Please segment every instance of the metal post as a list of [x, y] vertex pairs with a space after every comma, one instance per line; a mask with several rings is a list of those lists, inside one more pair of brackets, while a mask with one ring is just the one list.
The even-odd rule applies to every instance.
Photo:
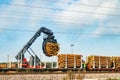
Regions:
[[76, 68], [76, 56], [74, 54], [74, 68]]
[[[57, 64], [56, 68], [60, 68], [58, 67], [59, 65], [58, 64], [58, 60], [57, 62]], [[58, 54], [57, 56], [57, 61], [58, 59]]]
[[34, 57], [34, 69], [36, 65], [36, 54]]
[[34, 57], [28, 49], [27, 52], [31, 55], [30, 60], [30, 68], [32, 68], [34, 64], [34, 59], [33, 61]]
[[40, 69], [42, 65], [41, 64], [42, 64], [41, 61], [41, 54], [40, 56]]
[[8, 53], [7, 62], [7, 68], [9, 68], [9, 55]]
[[22, 68], [22, 53], [21, 56], [21, 63], [20, 68]]
[[8, 60], [7, 64], [7, 68], [11, 68], [11, 62], [9, 54], [8, 53], [8, 57], [7, 62]]
[[10, 64], [9, 68], [11, 68], [11, 62], [10, 60]]
[[30, 68], [32, 68], [32, 56], [30, 56]]
[[18, 54], [18, 60], [17, 58], [18, 65], [18, 69], [19, 67], [19, 56]]
[[114, 67], [113, 66], [114, 70], [116, 68], [116, 64], [115, 63], [117, 62], [113, 61]]
[[106, 68], [108, 68], [108, 58], [110, 57], [106, 57]]
[[67, 53], [65, 59], [66, 57], [66, 64], [65, 68], [67, 68]]
[[100, 60], [101, 60], [99, 55], [99, 69], [101, 68], [101, 61]]
[[45, 66], [46, 69], [46, 62], [44, 62]]
[[42, 65], [41, 64], [41, 60], [40, 63], [40, 69]]
[[81, 59], [80, 58], [81, 62], [81, 70], [82, 68], [82, 57], [84, 57], [80, 55]]
[[85, 66], [86, 64], [85, 68], [87, 66], [88, 60], [88, 56], [86, 56], [86, 59]]
[[51, 68], [53, 68], [53, 62], [51, 62]]
[[93, 70], [95, 67], [95, 59], [92, 60], [94, 60], [93, 63]]

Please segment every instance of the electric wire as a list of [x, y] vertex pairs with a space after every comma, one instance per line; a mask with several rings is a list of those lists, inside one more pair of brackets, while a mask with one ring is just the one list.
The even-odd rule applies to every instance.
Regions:
[[[43, 0], [41, 1], [46, 1], [47, 3], [47, 1], [51, 2], [55, 2], [63, 4], [61, 3], [70, 4], [81, 6], [80, 5], [84, 6], [97, 7], [107, 8], [114, 9], [120, 9], [120, 7], [110, 7], [106, 6], [108, 7], [95, 5], [82, 3], [69, 2], [61, 1], [49, 0]], [[9, 3], [0, 3], [0, 4], [4, 4], [11, 5]], [[33, 6], [33, 8], [38, 8], [38, 6]]]
[[[19, 19], [19, 18], [5, 18], [5, 17], [0, 17], [1, 18], [1, 21], [8, 21], [11, 22], [12, 20], [13, 22], [19, 22], [19, 23], [22, 22], [22, 23], [35, 23], [35, 22], [40, 22], [40, 23], [49, 23], [49, 24], [76, 25], [78, 26], [79, 24], [82, 24], [82, 25], [88, 25], [91, 26], [90, 24], [87, 24], [87, 23], [81, 23], [81, 22], [87, 21], [87, 20], [79, 20], [79, 21], [77, 21], [77, 24], [76, 21], [73, 21], [73, 22], [64, 22], [63, 20], [61, 23], [60, 21], [55, 21], [54, 18], [53, 21], [49, 20], [48, 21], [43, 21], [43, 20], [34, 20], [34, 19], [30, 19], [29, 21], [28, 19]], [[102, 27], [104, 27], [104, 28], [116, 28], [117, 29], [120, 28], [120, 26], [117, 26], [115, 27], [115, 25], [114, 26], [111, 26], [111, 25], [105, 25], [105, 26], [104, 25], [101, 25]], [[115, 23], [115, 24], [120, 24], [120, 23]], [[63, 23], [66, 23], [66, 24], [63, 24]], [[80, 22], [80, 23], [78, 23], [78, 22]], [[88, 20], [89, 21], [89, 20]], [[101, 21], [100, 21], [101, 22]]]
[[[69, 16], [62, 16], [56, 15], [58, 16], [54, 15], [49, 15], [41, 14], [41, 12], [39, 16], [37, 15], [32, 15], [32, 17], [29, 13], [30, 17], [38, 18], [39, 17], [45, 16], [45, 18], [53, 18], [54, 17], [56, 19], [67, 19], [71, 20], [75, 19], [83, 20], [87, 20], [90, 19], [88, 20], [93, 19], [101, 20], [101, 21], [105, 19], [90, 18], [77, 17]], [[7, 15], [11, 14], [22, 16], [26, 15], [27, 14], [23, 13], [22, 14], [18, 12], [10, 12], [12, 11], [8, 12], [10, 11], [6, 11], [4, 12], [0, 12], [0, 14]], [[17, 13], [18, 14], [16, 14], [16, 13]], [[76, 20], [76, 21], [77, 21], [78, 20]]]
[[[44, 23], [55, 24], [59, 24], [64, 26], [67, 25], [65, 26], [72, 25], [79, 26], [80, 24], [84, 25], [88, 25], [91, 26], [91, 25], [87, 23], [83, 23], [82, 21], [78, 21], [81, 23], [68, 22], [64, 22], [56, 21], [46, 21], [34, 20], [30, 20], [20, 19], [12, 18], [14, 19], [4, 18], [0, 21], [6, 21], [16, 23], [14, 22], [19, 23], [31, 23], [29, 24], [34, 23], [35, 23], [39, 22], [40, 24]], [[120, 28], [118, 25], [116, 28], [114, 24], [114, 26], [108, 25], [107, 26], [101, 25], [102, 27], [107, 28], [113, 28], [117, 29]]]
[[[22, 7], [30, 7], [30, 8], [32, 7], [32, 8], [43, 8], [43, 9], [64, 10], [64, 11], [81, 12], [83, 11], [65, 10], [65, 9], [58, 9], [59, 8], [39, 7], [39, 6], [26, 6], [26, 5], [19, 5], [19, 4], [8, 4], [8, 3], [5, 3], [5, 4], [7, 4], [7, 5], [22, 6]], [[19, 19], [19, 20], [15, 18], [11, 18], [9, 19], [9, 18], [5, 18], [3, 17], [3, 19], [5, 19], [5, 21], [13, 21], [11, 19], [13, 19], [15, 22], [22, 22], [23, 21], [24, 23], [25, 19]], [[85, 12], [85, 13], [100, 14], [100, 15], [118, 16], [119, 17], [120, 15], [103, 14], [103, 13], [101, 14], [101, 13]], [[32, 21], [47, 22], [49, 23], [49, 21], [39, 21], [39, 20], [32, 20]], [[66, 23], [66, 22], [54, 22], [54, 23]], [[23, 13], [23, 12], [15, 12], [15, 13]], [[108, 7], [106, 7], [107, 9]], [[119, 8], [117, 8], [118, 10]], [[61, 17], [60, 15], [59, 17]], [[114, 27], [112, 27], [113, 29]], [[70, 23], [73, 24], [73, 23]], [[102, 7], [100, 6], [100, 7]], [[3, 3], [4, 4], [4, 3]], [[110, 8], [110, 7], [109, 7]], [[83, 12], [84, 12], [84, 11]], [[57, 16], [58, 17], [58, 16]]]
[[[1, 17], [0, 15], [0, 19], [7, 19], [14, 20], [18, 20], [22, 21], [20, 20], [25, 21], [29, 19], [23, 19], [15, 18], [11, 18]], [[78, 20], [68, 19], [70, 21], [75, 22], [86, 21], [95, 21], [93, 20], [89, 20], [85, 19], [87, 20], [83, 19], [79, 19], [79, 21]], [[31, 19], [29, 20], [36, 21], [41, 21], [42, 23], [42, 21], [38, 19], [39, 20]], [[60, 18], [53, 18], [52, 20], [56, 21], [56, 20]], [[63, 23], [67, 23], [69, 22], [65, 22]], [[61, 18], [64, 19], [66, 18]], [[45, 22], [44, 20], [43, 22]], [[48, 22], [47, 20], [46, 22]], [[58, 22], [60, 22], [59, 20]], [[48, 18], [49, 18], [49, 17], [48, 16]]]
[[110, 14], [98, 13], [91, 12], [85, 11], [73, 10], [68, 10], [57, 8], [46, 7], [42, 7], [38, 6], [40, 7], [36, 6], [29, 6], [16, 4], [12, 4], [6, 3], [8, 5], [19, 6], [23, 7], [27, 7], [34, 8], [32, 7], [37, 8], [45, 9], [56, 10], [62, 11], [75, 12], [79, 12], [91, 14], [97, 14], [101, 15], [114, 16], [120, 17], [120, 15], [114, 15]]
[[[69, 19], [69, 20], [73, 20], [73, 19], [80, 19], [80, 20], [82, 19], [82, 20], [85, 20], [85, 19], [92, 19], [92, 18], [81, 18], [81, 17], [73, 17], [73, 16], [60, 16], [58, 15], [56, 16], [56, 15], [45, 15], [45, 14], [41, 14], [39, 16], [38, 15], [33, 15], [32, 16], [30, 15], [30, 17], [38, 18], [39, 17], [45, 16], [45, 18], [53, 18], [54, 17], [55, 19]], [[0, 14], [7, 15], [11, 14], [11, 13], [15, 15], [24, 16], [25, 14], [23, 13], [22, 14], [18, 12], [16, 12], [14, 13], [14, 12], [11, 12], [11, 11], [10, 12], [8, 10], [6, 14], [6, 11], [5, 12], [0, 12]], [[103, 20], [103, 19], [98, 19], [98, 20]], [[18, 14], [15, 14], [15, 13], [18, 13]], [[93, 18], [94, 19], [94, 18]]]
[[[37, 15], [33, 15], [31, 16], [30, 14], [30, 17], [36, 18], [45, 16], [45, 18], [50, 18], [57, 19], [64, 19], [73, 20], [74, 18], [74, 21], [78, 21], [79, 18], [79, 20], [90, 21], [96, 19], [97, 20], [104, 21], [106, 19], [102, 19], [92, 18], [86, 18], [80, 17], [66, 16], [62, 16], [56, 15], [58, 16], [54, 15], [50, 15], [40, 14], [39, 16]], [[8, 12], [9, 13], [4, 12], [0, 12], [0, 14], [7, 15], [11, 14], [12, 13], [12, 14], [17, 15], [24, 16], [26, 14], [22, 13], [22, 14], [18, 12], [16, 12], [20, 14], [14, 14], [14, 12], [10, 12], [11, 13]], [[55, 18], [53, 18], [53, 17], [54, 17]]]
[[[64, 34], [62, 35], [67, 34], [73, 34], [86, 35], [96, 35], [109, 36], [120, 36], [120, 34], [95, 34], [85, 33], [73, 32], [55, 32], [53, 33], [60, 34]], [[1, 30], [11, 31], [24, 32], [35, 32], [37, 31], [31, 30], [26, 30], [14, 29], [0, 29]]]
[[[80, 22], [80, 21], [94, 21], [95, 19], [93, 18], [93, 19], [92, 18], [80, 18], [80, 17], [72, 17], [72, 16], [67, 16], [65, 17], [65, 16], [56, 16], [54, 18], [52, 17], [53, 15], [47, 15], [47, 16], [45, 16], [45, 18], [51, 18], [52, 20], [58, 19], [58, 20], [56, 20], [57, 22], [59, 19], [63, 19], [63, 20], [66, 19], [70, 21], [77, 22], [79, 21]], [[17, 18], [6, 18], [6, 17], [2, 17], [2, 15], [0, 16], [1, 19], [17, 19]], [[105, 21], [106, 19], [96, 19], [96, 20], [101, 22], [101, 21]], [[33, 15], [29, 17], [34, 17], [34, 18], [37, 18], [40, 17], [40, 16], [37, 16], [36, 15], [34, 16]], [[27, 19], [19, 19], [19, 21], [17, 20], [18, 23], [19, 21], [24, 20], [26, 21]], [[115, 20], [112, 20], [112, 22], [115, 22], [115, 24], [120, 24], [120, 23], [116, 23], [116, 21]], [[0, 12], [0, 14], [9, 15], [7, 13], [2, 13]], [[20, 16], [23, 16], [24, 14], [19, 14]], [[40, 21], [40, 20], [32, 20], [32, 21]], [[46, 22], [46, 21], [42, 21], [42, 22]], [[41, 18], [43, 15], [41, 15]], [[7, 20], [4, 20], [4, 21], [7, 21]], [[11, 20], [8, 20], [8, 21], [11, 21]], [[62, 23], [65, 23], [65, 22], [62, 22]], [[71, 24], [73, 24], [72, 22]], [[74, 19], [74, 21], [73, 20]], [[18, 15], [18, 14], [17, 14]], [[3, 21], [3, 20], [2, 20]], [[110, 21], [111, 22], [111, 21]], [[58, 22], [57, 23], [58, 23]], [[61, 23], [61, 22], [60, 22]], [[68, 22], [67, 22], [68, 23]]]
[[[15, 22], [13, 23], [17, 22], [20, 23], [35, 23], [39, 22], [40, 23], [44, 23], [55, 24], [68, 25], [79, 25], [81, 23], [70, 22], [60, 21], [62, 22], [58, 21], [49, 21], [51, 20], [47, 21], [43, 21], [35, 20], [30, 20], [26, 21], [23, 19], [24, 20], [20, 19], [19, 20], [17, 19], [13, 19], [4, 18], [0, 21], [2, 21]], [[78, 21], [81, 22], [83, 21]], [[83, 24], [82, 22], [81, 24]]]
[[[11, 4], [7, 4], [9, 5], [13, 5], [20, 6], [31, 7], [36, 7], [34, 6], [27, 6], [23, 5]], [[61, 16], [56, 16], [59, 17], [63, 17]], [[38, 6], [37, 8], [39, 8]], [[36, 15], [36, 17], [37, 17], [37, 16]], [[50, 16], [49, 15], [49, 17], [50, 17]], [[44, 22], [44, 21], [43, 20], [43, 22]]]
[[88, 4], [82, 3], [81, 4], [72, 2], [59, 1], [51, 0], [41, 0], [44, 1], [56, 2], [61, 3], [71, 4], [78, 5], [88, 6], [95, 7], [100, 7], [113, 9], [120, 9], [119, 7], [108, 7], [95, 5]]

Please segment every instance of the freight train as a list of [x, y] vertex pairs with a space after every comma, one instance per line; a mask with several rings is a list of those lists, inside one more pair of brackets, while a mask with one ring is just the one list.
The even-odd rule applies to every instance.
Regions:
[[87, 71], [93, 70], [97, 71], [101, 71], [105, 70], [103, 71], [107, 70], [105, 71], [110, 70], [119, 70], [120, 68], [120, 57], [116, 56], [118, 57], [114, 56], [106, 56], [92, 55], [86, 57], [86, 61], [85, 62], [82, 58], [82, 55], [74, 54], [59, 54], [58, 57], [58, 68], [67, 68], [65, 69], [70, 68], [76, 68], [85, 69]]
[[[85, 61], [81, 58], [83, 57], [82, 55], [74, 54], [58, 54], [57, 57], [58, 57], [58, 61], [55, 63], [59, 64], [57, 65], [58, 67], [53, 68], [49, 68], [45, 67], [45, 63], [42, 67], [43, 68], [38, 67], [40, 68], [24, 68], [24, 70], [27, 69], [31, 69], [37, 72], [38, 71], [43, 71], [41, 72], [48, 71], [52, 71], [50, 72], [55, 71], [62, 71], [62, 72], [70, 70], [75, 71], [81, 70], [82, 72], [82, 70], [91, 71], [110, 71], [108, 72], [115, 71], [120, 71], [120, 57], [112, 56], [113, 57], [108, 56], [104, 56], [92, 55], [86, 57], [86, 61]], [[14, 69], [12, 70], [16, 69], [14, 70], [18, 69], [17, 64], [18, 63], [13, 63], [12, 62], [11, 67], [8, 68], [8, 67], [7, 63], [2, 63], [4, 64], [0, 64], [0, 70], [5, 69]]]

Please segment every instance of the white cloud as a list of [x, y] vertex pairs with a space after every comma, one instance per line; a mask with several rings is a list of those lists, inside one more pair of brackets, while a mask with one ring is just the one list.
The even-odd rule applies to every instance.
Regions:
[[[39, 24], [39, 22], [45, 19], [45, 20], [48, 18], [44, 18], [48, 15], [52, 15], [54, 16], [50, 18], [54, 20], [54, 21], [61, 22], [66, 22], [62, 24], [67, 24], [67, 26], [68, 26], [72, 25], [68, 23], [75, 23], [77, 25], [81, 26], [83, 24], [93, 24], [93, 22], [99, 19], [100, 19], [104, 20], [101, 22], [103, 22], [109, 18], [109, 16], [105, 15], [99, 15], [102, 14], [112, 14], [113, 11], [117, 13], [119, 11], [109, 8], [104, 8], [107, 7], [114, 7], [118, 6], [116, 4], [118, 3], [117, 0], [115, 1], [109, 1], [103, 0], [105, 1], [91, 0], [92, 1], [87, 0], [83, 0], [73, 1], [73, 2], [70, 0], [63, 1], [65, 0], [60, 0], [60, 2], [59, 1], [52, 4], [52, 2], [48, 1], [41, 1], [37, 0], [29, 2], [29, 3], [24, 0], [16, 1], [18, 0], [14, 0], [10, 3], [15, 4], [29, 6], [33, 6], [50, 7], [63, 9], [65, 10], [61, 11], [54, 12], [54, 10], [50, 9], [29, 7], [16, 6], [10, 5], [2, 9], [1, 12], [9, 11], [18, 12], [23, 12], [22, 14], [18, 13], [10, 13], [0, 14], [0, 17], [12, 18], [16, 18], [18, 20], [25, 19], [25, 20], [24, 24], [26, 22], [27, 26], [32, 27], [32, 28]], [[17, 23], [10, 21], [2, 21], [1, 24], [2, 29], [4, 27], [15, 25]], [[84, 5], [84, 4], [100, 6], [101, 7], [96, 7], [88, 6]], [[100, 29], [100, 30], [102, 29], [98, 28], [96, 32]], [[81, 11], [79, 12], [73, 12], [75, 11]], [[90, 13], [85, 13], [87, 12], [91, 12], [91, 15]], [[82, 4], [80, 5], [75, 5], [77, 4]], [[65, 11], [67, 10], [72, 10], [70, 11]], [[67, 2], [65, 3], [61, 3], [62, 2]], [[93, 13], [98, 13], [96, 14], [92, 14]], [[68, 5], [67, 3], [68, 1]]]
[[[64, 10], [56, 14], [56, 18], [58, 16], [64, 16], [62, 19], [62, 17], [58, 19], [57, 20], [59, 22], [68, 22], [63, 24], [67, 24], [70, 28], [71, 26], [72, 25], [68, 23], [75, 23], [74, 25], [78, 27], [77, 25], [82, 26], [80, 27], [85, 27], [81, 25], [85, 24], [94, 25], [93, 22], [94, 24], [94, 22], [99, 20], [99, 23], [96, 29], [96, 30], [93, 31], [92, 34], [96, 34], [107, 33], [108, 31], [111, 32], [115, 32], [115, 28], [113, 31], [113, 29], [109, 30], [108, 28], [103, 28], [106, 26], [105, 23], [106, 22], [108, 21], [108, 24], [115, 24], [115, 22], [110, 23], [112, 22], [109, 22], [109, 19], [112, 17], [113, 19], [111, 20], [115, 21], [113, 20], [116, 19], [114, 16], [110, 16], [111, 15], [117, 15], [115, 14], [120, 12], [118, 9], [113, 9], [116, 8], [117, 8], [118, 0], [112, 1], [114, 0], [110, 1], [110, 0], [105, 1], [107, 0], [102, 1], [94, 0], [91, 1], [87, 0], [80, 0], [76, 2], [75, 3], [80, 4], [82, 5], [78, 5], [74, 4], [74, 2], [71, 5], [67, 6], [64, 4], [62, 5], [62, 9], [64, 6]], [[98, 7], [88, 6], [84, 4], [93, 5], [97, 6]], [[67, 11], [67, 10], [71, 10], [72, 11]], [[119, 32], [117, 29], [116, 32]], [[79, 11], [77, 12], [74, 11]], [[83, 19], [82, 21], [80, 20]], [[61, 8], [60, 6], [59, 8]], [[56, 19], [54, 20], [56, 21]], [[94, 14], [95, 13], [97, 14]], [[118, 21], [119, 23], [119, 20]]]
[[[1, 19], [0, 24], [0, 28], [11, 28], [11, 26], [14, 26], [15, 28], [15, 25], [22, 24], [20, 25], [24, 24], [28, 26], [29, 28], [33, 28], [34, 27], [38, 24], [39, 24], [40, 21], [44, 18], [46, 14], [49, 14], [49, 10], [45, 9], [44, 11], [42, 8], [28, 7], [24, 7], [27, 6], [45, 6], [47, 2], [45, 4], [44, 0], [41, 4], [41, 1], [37, 0], [31, 2], [33, 3], [28, 3], [24, 0], [16, 1], [18, 0], [11, 0], [13, 1], [9, 4], [14, 4], [12, 5], [7, 5], [7, 8], [6, 6], [2, 7], [1, 11], [0, 9], [1, 14], [0, 15]], [[15, 4], [17, 5], [14, 5]], [[20, 5], [22, 6], [19, 6]], [[41, 16], [42, 15], [44, 16]], [[5, 19], [6, 18], [8, 19]]]
[[[1, 28], [6, 28], [15, 25], [17, 23], [15, 22], [17, 18], [17, 20], [21, 19], [22, 17], [21, 15], [13, 13], [18, 11], [19, 12], [19, 11], [24, 11], [24, 8], [18, 6], [9, 5], [7, 7], [3, 7], [1, 11], [1, 14], [0, 14], [1, 20], [0, 20], [1, 22], [0, 22]], [[21, 0], [18, 2], [16, 1], [11, 2], [13, 4], [17, 2], [18, 4], [23, 4], [24, 5], [25, 3], [24, 3], [24, 0]], [[15, 18], [15, 19], [11, 19], [11, 18]], [[11, 20], [13, 20], [12, 22]], [[2, 20], [4, 20], [2, 21]], [[15, 21], [14, 20], [15, 20]]]
[[[69, 6], [65, 7], [64, 10], [57, 14], [56, 17], [59, 16], [64, 16], [62, 19], [62, 17], [57, 20], [61, 22], [62, 21], [72, 23], [76, 23], [80, 25], [85, 24], [83, 23], [91, 24], [91, 21], [92, 23], [95, 19], [94, 15], [86, 12], [93, 12], [94, 14], [94, 11], [98, 8], [96, 7], [87, 6], [83, 5], [86, 4], [90, 1], [86, 0], [82, 1], [84, 0], [79, 0], [81, 1], [77, 1], [74, 5], [74, 3]], [[76, 3], [78, 4], [82, 4], [80, 5], [76, 5]], [[67, 10], [71, 10], [72, 11], [67, 11]], [[62, 8], [64, 6], [63, 4]]]
[[[115, 25], [116, 22], [113, 21], [117, 19], [116, 18], [115, 16], [109, 16], [112, 15], [116, 15], [117, 12], [120, 12], [115, 9], [110, 9], [113, 8], [117, 7], [116, 3], [117, 5], [117, 1], [113, 1], [109, 2], [111, 1], [105, 2], [104, 2], [104, 3], [100, 5], [104, 7], [102, 7], [98, 8], [96, 12], [97, 13], [109, 14], [111, 15], [96, 15], [95, 17], [99, 19], [101, 19], [99, 24], [94, 33], [93, 31], [93, 34], [103, 34], [101, 33], [105, 34], [103, 33], [109, 33], [107, 34], [111, 33], [115, 34], [118, 33], [116, 34], [120, 33], [120, 30], [118, 29], [113, 28], [116, 27], [114, 26], [111, 28], [108, 27], [112, 27], [110, 26]], [[107, 28], [106, 25], [104, 23], [104, 21], [106, 21], [107, 20]], [[113, 20], [111, 21], [109, 21], [109, 19]], [[110, 8], [105, 8], [105, 7], [109, 7]], [[115, 17], [113, 18], [111, 19], [111, 17]], [[111, 13], [116, 12], [113, 14]], [[105, 18], [106, 20], [104, 20]]]

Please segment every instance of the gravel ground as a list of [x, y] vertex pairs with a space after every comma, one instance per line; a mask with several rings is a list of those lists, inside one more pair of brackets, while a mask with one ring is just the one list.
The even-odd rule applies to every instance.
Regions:
[[98, 78], [101, 79], [99, 78], [107, 79], [111, 79], [109, 78], [114, 79], [119, 79], [120, 80], [120, 73], [102, 73], [98, 74], [91, 74], [87, 75], [89, 74], [85, 75], [85, 78], [89, 79], [93, 79], [94, 77], [94, 79]]
[[[19, 74], [15, 75], [0, 75], [0, 80], [69, 80], [68, 77], [69, 79], [68, 74], [26, 74], [24, 75]], [[98, 74], [93, 73], [95, 74], [91, 73], [93, 74], [88, 73], [90, 74], [73, 74], [72, 73], [71, 80], [81, 80], [79, 79], [88, 80], [100, 80], [111, 79], [109, 78], [114, 79], [120, 80], [120, 73], [98, 73], [100, 74], [96, 73]]]
[[0, 75], [0, 80], [64, 80], [62, 79], [66, 76], [62, 74], [57, 75], [59, 74], [48, 74], [50, 75], [46, 74], [48, 75], [44, 74], [27, 74], [25, 75]]

